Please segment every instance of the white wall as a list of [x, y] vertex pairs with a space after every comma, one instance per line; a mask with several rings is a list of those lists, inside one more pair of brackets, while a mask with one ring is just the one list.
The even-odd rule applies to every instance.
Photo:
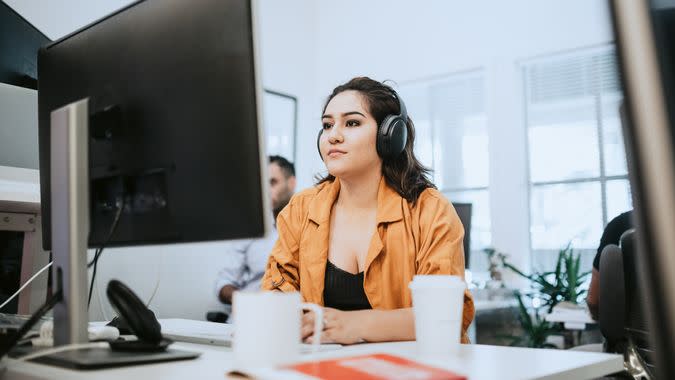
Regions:
[[317, 2], [310, 0], [260, 0], [259, 12], [263, 85], [265, 88], [290, 94], [298, 97], [298, 109], [297, 162], [295, 163], [299, 188], [311, 186], [313, 174], [320, 169], [321, 161], [316, 150], [316, 145], [308, 142], [316, 139], [320, 124], [320, 116], [314, 105], [316, 73], [316, 47], [320, 42], [316, 40], [317, 18]]
[[136, 0], [100, 0], [96, 1], [84, 0], [51, 0], [47, 1], [39, 0], [2, 0], [8, 5], [14, 9], [43, 33], [52, 40], [58, 39], [131, 3]]

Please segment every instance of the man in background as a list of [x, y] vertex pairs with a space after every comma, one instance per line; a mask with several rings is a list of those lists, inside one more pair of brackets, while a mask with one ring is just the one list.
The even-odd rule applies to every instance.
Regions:
[[[266, 238], [246, 240], [233, 243], [231, 252], [226, 253], [227, 264], [219, 273], [216, 283], [217, 296], [222, 303], [231, 304], [233, 292], [237, 290], [260, 290], [260, 283], [266, 268], [268, 257], [277, 239], [278, 235], [275, 227]], [[269, 157], [269, 184], [273, 215], [275, 220], [280, 211], [287, 205], [295, 190], [296, 184], [295, 169], [293, 164], [284, 157], [274, 155]]]

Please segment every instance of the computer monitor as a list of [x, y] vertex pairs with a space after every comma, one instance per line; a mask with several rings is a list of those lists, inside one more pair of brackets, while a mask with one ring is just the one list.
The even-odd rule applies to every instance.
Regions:
[[470, 260], [470, 244], [472, 209], [472, 203], [456, 203], [454, 202], [452, 203], [461, 221], [465, 231], [463, 244], [465, 260], [465, 268], [469, 268]]
[[[72, 314], [81, 314], [81, 303], [86, 301], [86, 290], [77, 288], [86, 274], [82, 268], [85, 247], [176, 243], [262, 237], [271, 225], [269, 205], [265, 193], [266, 162], [263, 154], [260, 109], [261, 90], [256, 68], [255, 19], [251, 1], [233, 0], [147, 0], [138, 2], [40, 49], [38, 61], [39, 87], [38, 91], [40, 167], [44, 246], [53, 249], [57, 282], [62, 275], [64, 296], [71, 299], [55, 306], [55, 326], [68, 315], [71, 324], [64, 336], [58, 330], [54, 333], [57, 344], [82, 341], [81, 321], [74, 319]], [[57, 259], [70, 253], [70, 267], [58, 266]], [[114, 234], [109, 234], [120, 205], [122, 209]], [[69, 236], [76, 240], [84, 234], [84, 243], [65, 241]], [[80, 311], [64, 310], [79, 302]], [[190, 252], [186, 252], [185, 259], [190, 261]]]
[[251, 9], [248, 1], [201, 0], [197, 1], [141, 1], [47, 46], [39, 52], [39, 91], [38, 96], [41, 199], [43, 216], [43, 243], [46, 250], [51, 247], [51, 223], [51, 219], [50, 115], [55, 109], [88, 97], [91, 120], [89, 152], [91, 231], [89, 235], [89, 246], [99, 246], [107, 237], [119, 198], [124, 196], [124, 210], [117, 228], [107, 245], [114, 246], [230, 239], [262, 236], [264, 231], [264, 199], [261, 186], [261, 155], [257, 89], [258, 83], [255, 77]]
[[22, 17], [8, 5], [0, 0], [0, 82], [31, 89], [37, 89], [37, 55], [38, 49], [51, 41], [43, 33]]
[[624, 132], [635, 215], [638, 246], [636, 255], [642, 281], [655, 352], [658, 378], [675, 378], [675, 314], [675, 228], [675, 44], [675, 1], [615, 0], [611, 4], [626, 102]]

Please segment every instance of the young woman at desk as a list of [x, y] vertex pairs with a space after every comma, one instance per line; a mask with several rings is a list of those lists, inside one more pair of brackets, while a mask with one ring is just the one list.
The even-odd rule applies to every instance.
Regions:
[[[463, 276], [464, 270], [463, 238], [464, 230], [453, 207], [427, 178], [428, 170], [422, 166], [413, 153], [414, 125], [407, 116], [404, 104], [392, 88], [369, 78], [359, 77], [335, 88], [324, 107], [321, 130], [317, 142], [320, 155], [329, 173], [317, 185], [294, 196], [277, 218], [279, 237], [269, 259], [262, 286], [264, 290], [299, 291], [304, 300], [324, 306], [324, 330], [321, 337], [322, 342], [347, 343], [411, 340], [415, 338], [411, 296], [408, 285], [415, 274], [445, 274]], [[474, 315], [473, 301], [467, 291], [464, 297], [462, 342], [468, 342], [466, 330]], [[313, 313], [303, 315], [302, 335], [308, 342], [312, 340]]]

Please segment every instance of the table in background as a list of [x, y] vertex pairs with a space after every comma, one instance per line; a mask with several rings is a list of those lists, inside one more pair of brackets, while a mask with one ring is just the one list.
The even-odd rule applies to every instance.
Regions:
[[552, 312], [546, 315], [545, 316], [546, 321], [562, 323], [565, 329], [569, 332], [566, 344], [570, 344], [573, 348], [581, 344], [581, 333], [586, 330], [588, 326], [592, 326], [597, 324], [597, 321], [593, 320], [588, 310], [585, 305], [576, 305], [565, 302], [561, 302], [553, 308]]

